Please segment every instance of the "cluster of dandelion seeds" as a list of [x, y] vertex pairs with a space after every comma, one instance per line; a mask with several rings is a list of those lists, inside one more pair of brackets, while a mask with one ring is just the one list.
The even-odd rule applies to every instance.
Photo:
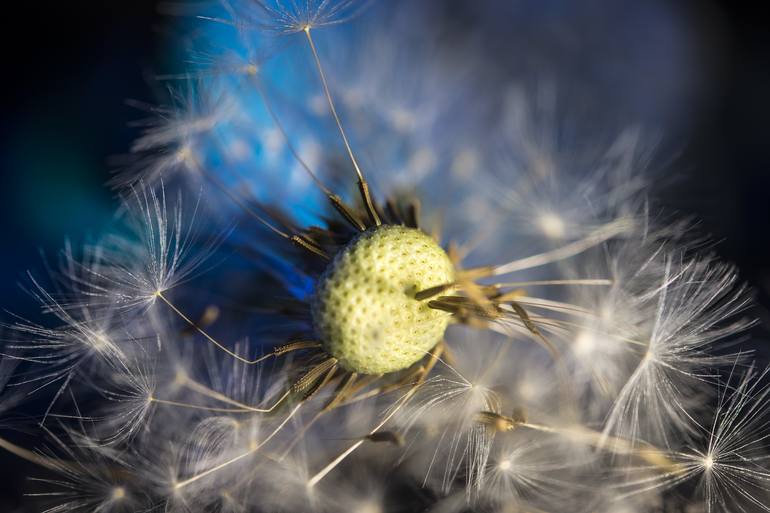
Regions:
[[[650, 156], [638, 129], [620, 130], [611, 138], [567, 142], [558, 136], [558, 87], [493, 83], [474, 36], [436, 23], [433, 3], [314, 0], [226, 0], [179, 10], [193, 30], [186, 72], [157, 77], [171, 91], [169, 106], [148, 108], [134, 146], [111, 182], [122, 201], [116, 216], [125, 226], [79, 249], [68, 243], [46, 277], [30, 272], [27, 289], [42, 308], [44, 325], [8, 314], [2, 328], [0, 448], [35, 466], [25, 498], [37, 512], [129, 512], [471, 511], [538, 512], [770, 511], [770, 442], [767, 373], [742, 345], [750, 327], [750, 295], [729, 265], [719, 262], [691, 232], [692, 224], [658, 215], [646, 195]], [[41, 406], [32, 418], [13, 411]]]

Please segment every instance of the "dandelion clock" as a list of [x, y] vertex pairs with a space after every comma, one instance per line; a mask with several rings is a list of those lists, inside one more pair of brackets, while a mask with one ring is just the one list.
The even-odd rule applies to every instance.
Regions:
[[[765, 360], [751, 352], [752, 295], [729, 264], [719, 261], [692, 219], [678, 217], [658, 203], [653, 190], [666, 181], [645, 123], [673, 123], [672, 97], [641, 91], [634, 76], [650, 69], [616, 66], [614, 53], [584, 69], [546, 5], [530, 6], [347, 0], [225, 0], [167, 5], [168, 23], [184, 35], [184, 68], [152, 77], [166, 94], [157, 107], [133, 102], [137, 110], [136, 137], [108, 183], [118, 199], [111, 229], [86, 242], [76, 233], [57, 256], [29, 272], [22, 287], [41, 309], [41, 322], [7, 311], [2, 324], [0, 445], [9, 460], [28, 463], [22, 511], [80, 512], [596, 512], [770, 512], [770, 457]], [[676, 63], [688, 60], [673, 27], [660, 22], [673, 51], [655, 74], [675, 73]], [[533, 41], [502, 59], [496, 43], [503, 26], [520, 29], [512, 42]], [[588, 54], [602, 45], [598, 34], [573, 39]], [[638, 8], [640, 20], [661, 16], [653, 5]], [[609, 6], [597, 26], [620, 13]], [[546, 2], [555, 10], [569, 10], [565, 2]]]

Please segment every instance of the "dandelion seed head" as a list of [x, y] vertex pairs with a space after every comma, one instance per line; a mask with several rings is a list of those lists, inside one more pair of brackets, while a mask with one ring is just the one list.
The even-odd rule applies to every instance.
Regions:
[[380, 374], [404, 369], [424, 357], [425, 353], [439, 342], [449, 322], [449, 316], [442, 312], [430, 309], [425, 301], [418, 301], [414, 296], [418, 291], [453, 282], [454, 268], [447, 255], [430, 237], [417, 229], [383, 225], [359, 236], [337, 255], [320, 279], [314, 301], [313, 314], [315, 327], [328, 352], [351, 371], [367, 374]]

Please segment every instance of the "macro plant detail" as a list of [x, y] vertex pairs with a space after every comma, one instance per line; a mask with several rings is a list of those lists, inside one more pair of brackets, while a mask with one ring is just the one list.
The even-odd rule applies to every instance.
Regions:
[[[123, 226], [80, 248], [68, 242], [46, 279], [31, 271], [26, 287], [51, 323], [44, 326], [9, 314], [2, 327], [0, 448], [40, 467], [28, 490], [30, 503], [46, 512], [457, 511], [543, 512], [770, 511], [770, 457], [767, 370], [741, 345], [749, 335], [751, 295], [731, 267], [712, 256], [690, 222], [662, 216], [648, 196], [650, 156], [638, 131], [627, 128], [606, 141], [591, 134], [573, 145], [561, 139], [546, 86], [530, 92], [525, 84], [507, 84], [503, 91], [477, 85], [494, 83], [471, 37], [454, 44], [433, 16], [435, 6], [350, 0], [224, 0], [216, 5], [196, 5], [171, 9], [193, 27], [185, 72], [157, 77], [169, 90], [169, 107], [138, 106], [150, 115], [111, 183], [121, 200], [116, 216]], [[25, 409], [42, 404], [31, 420]]]
[[[336, 357], [348, 370], [365, 374], [384, 374], [404, 369], [416, 362], [441, 341], [450, 316], [432, 309], [425, 301], [419, 302], [415, 296], [419, 291], [453, 282], [454, 271], [448, 256], [431, 238], [416, 228], [407, 228], [397, 225], [381, 225], [355, 239], [335, 257], [318, 283], [314, 298], [313, 318], [315, 327], [328, 352]], [[382, 312], [382, 318], [374, 318], [368, 314]]]

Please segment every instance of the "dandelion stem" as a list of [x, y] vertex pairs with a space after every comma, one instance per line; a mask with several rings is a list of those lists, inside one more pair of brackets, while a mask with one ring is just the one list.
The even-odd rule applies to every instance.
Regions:
[[278, 355], [276, 351], [255, 359], [248, 359], [235, 353], [216, 340], [195, 322], [186, 315], [171, 302], [166, 297], [162, 291], [156, 291], [155, 296], [160, 299], [173, 311], [182, 319], [214, 345], [225, 353], [239, 361], [248, 365], [253, 365], [261, 362], [271, 357]]
[[192, 155], [186, 155], [188, 165], [194, 166], [196, 170], [210, 181], [222, 192], [239, 207], [269, 229], [283, 238], [290, 239], [291, 237], [288, 233], [276, 227], [247, 204], [243, 199], [239, 197], [216, 176], [206, 171]]
[[468, 270], [468, 272], [478, 271], [482, 276], [496, 276], [503, 275], [518, 271], [537, 267], [569, 258], [577, 255], [610, 239], [622, 233], [628, 229], [628, 222], [624, 220], [617, 220], [601, 227], [582, 239], [578, 240], [556, 249], [496, 266]]
[[223, 408], [202, 406], [190, 403], [180, 402], [171, 400], [159, 399], [151, 396], [148, 400], [154, 403], [184, 408], [223, 413], [253, 413], [254, 409], [244, 408]]
[[332, 99], [328, 85], [322, 65], [311, 34], [311, 28], [308, 24], [304, 29], [305, 34], [311, 50], [322, 84], [323, 89], [332, 115], [338, 128], [351, 161], [357, 174], [359, 181], [364, 181], [364, 178], [356, 159], [354, 155]]
[[397, 403], [378, 425], [372, 429], [366, 436], [351, 446], [310, 479], [307, 484], [308, 488], [312, 488], [319, 482], [338, 465], [373, 435], [377, 433], [409, 400], [417, 391], [423, 383], [427, 376], [439, 360], [444, 347], [444, 342], [438, 344], [431, 354], [431, 359], [420, 378], [401, 398]]
[[258, 359], [252, 360], [245, 358], [235, 353], [226, 347], [211, 336], [186, 315], [167, 299], [161, 291], [157, 291], [155, 295], [165, 303], [174, 312], [194, 329], [218, 348], [224, 352], [237, 360], [250, 365], [257, 363], [273, 355], [266, 355]]
[[60, 471], [64, 467], [68, 468], [73, 466], [69, 463], [51, 458], [46, 457], [17, 445], [1, 437], [0, 438], [0, 448], [1, 448], [20, 458], [43, 467], [51, 470]]
[[[310, 479], [307, 484], [308, 488], [312, 488], [319, 482], [340, 463], [368, 439], [365, 437], [354, 444], [342, 453], [325, 467]], [[416, 392], [420, 384], [416, 384], [400, 399], [397, 405], [377, 426], [368, 433], [367, 437], [376, 434], [406, 403]]]
[[338, 114], [328, 86], [328, 83], [318, 53], [311, 34], [311, 26], [306, 24], [304, 31], [318, 71], [326, 99], [333, 117], [337, 126], [352, 164], [358, 177], [358, 187], [366, 209], [371, 221], [377, 226], [381, 225], [381, 221], [377, 213], [373, 203], [367, 182], [354, 155], [348, 139]]
[[227, 404], [231, 404], [240, 408], [247, 409], [253, 412], [253, 407], [246, 405], [214, 390], [196, 381], [192, 380], [185, 376], [181, 382], [181, 384], [194, 391], [200, 394]]
[[302, 403], [298, 403], [287, 416], [264, 440], [247, 451], [236, 456], [220, 464], [174, 485], [174, 490], [179, 490], [197, 481], [247, 457], [256, 452], [273, 438], [290, 420], [296, 413], [302, 405]]
[[232, 399], [227, 396], [209, 388], [199, 382], [185, 378], [183, 385], [200, 394], [227, 404], [233, 405], [242, 410], [258, 413], [270, 413], [290, 395], [291, 390], [288, 390], [278, 398], [272, 406], [268, 408], [257, 408]]
[[333, 193], [317, 176], [301, 156], [291, 141], [285, 128], [281, 122], [272, 106], [262, 85], [254, 79], [255, 86], [269, 114], [282, 136], [286, 145], [293, 157], [310, 177], [317, 186], [327, 197], [334, 207], [343, 217], [352, 226], [360, 231], [365, 231], [366, 227], [354, 212], [350, 210], [340, 197]]
[[636, 456], [668, 472], [679, 472], [684, 470], [681, 465], [673, 462], [663, 450], [647, 444], [641, 447], [635, 446], [631, 441], [616, 437], [609, 437], [600, 432], [579, 425], [562, 427], [551, 426], [526, 422], [521, 422], [516, 425], [534, 430], [561, 435], [577, 441], [584, 442], [598, 449], [609, 450], [616, 453]]
[[302, 235], [292, 235], [277, 227], [256, 211], [247, 203], [233, 192], [216, 176], [204, 170], [193, 157], [188, 156], [190, 166], [195, 166], [198, 172], [210, 181], [238, 206], [274, 233], [311, 252], [325, 259], [330, 259], [324, 250], [313, 241]]
[[269, 100], [262, 84], [261, 85], [254, 76], [253, 81], [263, 103], [271, 118], [278, 129], [286, 145], [293, 157], [319, 188], [325, 195], [330, 196], [333, 194], [329, 188], [325, 186], [300, 155], [292, 143], [284, 126], [278, 117]]
[[315, 423], [324, 415], [333, 409], [339, 406], [348, 395], [358, 377], [357, 373], [354, 372], [349, 374], [330, 402], [324, 408], [317, 412], [311, 420], [304, 425], [297, 435], [288, 445], [277, 461], [282, 461], [287, 457], [290, 452]]
[[539, 280], [531, 281], [509, 282], [502, 282], [493, 284], [492, 287], [514, 287], [537, 286], [566, 285], [595, 286], [608, 286], [613, 284], [613, 281], [608, 279], [565, 279], [563, 280]]

